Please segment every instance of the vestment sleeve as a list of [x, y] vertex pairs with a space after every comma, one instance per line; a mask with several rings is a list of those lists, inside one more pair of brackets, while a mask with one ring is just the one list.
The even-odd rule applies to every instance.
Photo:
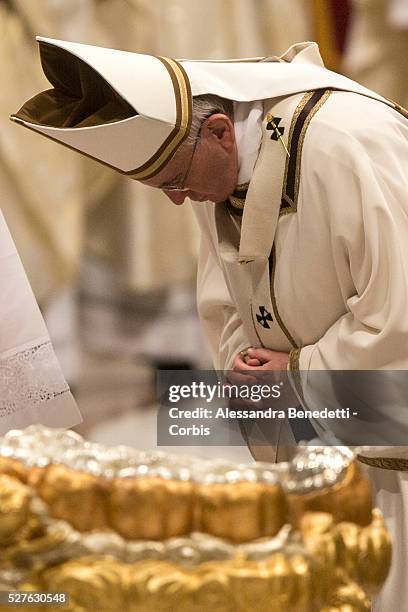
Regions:
[[[339, 285], [344, 294], [345, 313], [331, 325], [316, 343], [291, 351], [290, 368], [301, 402], [310, 407], [319, 403], [311, 387], [312, 371], [382, 370], [390, 373], [377, 378], [381, 383], [376, 390], [376, 410], [390, 411], [390, 403], [401, 401], [396, 396], [396, 381], [391, 371], [408, 370], [408, 176], [408, 152], [405, 127], [401, 124], [401, 129], [388, 136], [385, 130], [384, 139], [369, 143], [348, 135], [320, 160], [325, 173], [317, 172], [310, 180], [309, 195], [321, 208], [313, 213], [325, 215], [327, 225], [324, 230], [330, 232], [333, 257], [336, 262]], [[327, 384], [325, 400], [336, 406], [337, 396], [331, 395]], [[406, 427], [407, 417], [397, 411], [396, 416], [401, 417], [400, 427]], [[354, 288], [350, 292], [350, 276]], [[374, 398], [372, 389], [368, 403]], [[345, 281], [346, 269], [348, 276], [347, 286]], [[406, 389], [402, 388], [401, 393], [406, 394]]]
[[11, 429], [22, 428], [39, 423], [51, 427], [71, 427], [80, 423], [82, 418], [57, 360], [43, 319], [3, 216], [0, 210], [0, 281], [1, 285], [0, 302], [0, 435]]
[[227, 370], [232, 368], [233, 361], [238, 352], [251, 345], [244, 332], [242, 323], [238, 315], [223, 275], [216, 248], [214, 230], [211, 226], [211, 204], [206, 204], [207, 210], [204, 210], [202, 203], [200, 208], [196, 207], [195, 211], [200, 226], [201, 232], [197, 285], [197, 299], [198, 311], [205, 335], [210, 345], [215, 370]]

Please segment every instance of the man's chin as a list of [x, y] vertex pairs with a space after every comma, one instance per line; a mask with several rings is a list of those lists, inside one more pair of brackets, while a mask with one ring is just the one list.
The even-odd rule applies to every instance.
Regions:
[[194, 202], [209, 202], [213, 203], [218, 204], [225, 202], [228, 198], [228, 196], [224, 197], [218, 195], [212, 194], [205, 194], [207, 195], [202, 195], [190, 196], [190, 199]]
[[202, 202], [213, 201], [210, 196], [205, 195], [201, 196], [197, 195], [195, 196], [190, 196], [190, 199], [194, 202]]

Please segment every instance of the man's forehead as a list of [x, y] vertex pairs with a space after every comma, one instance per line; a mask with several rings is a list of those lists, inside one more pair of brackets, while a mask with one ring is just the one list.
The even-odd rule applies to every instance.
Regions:
[[147, 180], [141, 182], [150, 186], [163, 188], [167, 183], [171, 184], [175, 182], [180, 178], [182, 178], [185, 167], [188, 160], [187, 157], [186, 148], [183, 146], [171, 159], [161, 171], [153, 177]]

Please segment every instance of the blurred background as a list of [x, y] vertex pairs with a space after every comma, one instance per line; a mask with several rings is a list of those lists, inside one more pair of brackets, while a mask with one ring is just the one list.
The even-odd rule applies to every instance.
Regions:
[[[82, 411], [84, 422], [78, 430], [90, 439], [109, 444], [127, 444], [142, 448], [156, 447], [155, 373], [157, 369], [211, 368], [209, 354], [199, 327], [195, 306], [195, 283], [198, 234], [189, 206], [175, 207], [157, 190], [151, 190], [12, 124], [7, 117], [37, 92], [48, 87], [40, 69], [35, 35], [180, 58], [225, 58], [282, 54], [290, 44], [305, 40], [317, 40], [327, 67], [349, 76], [401, 104], [408, 106], [408, 0], [185, 0], [0, 0], [0, 179], [1, 205], [35, 294], [44, 315], [62, 368]], [[249, 460], [245, 447], [228, 449], [196, 448], [195, 454]]]

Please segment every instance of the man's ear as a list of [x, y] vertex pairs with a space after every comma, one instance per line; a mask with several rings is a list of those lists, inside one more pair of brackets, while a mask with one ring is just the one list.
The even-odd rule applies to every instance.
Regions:
[[234, 149], [235, 143], [235, 135], [234, 126], [230, 118], [224, 114], [219, 113], [217, 114], [213, 114], [204, 121], [201, 129], [202, 137], [211, 140], [215, 139], [219, 145], [228, 152]]

